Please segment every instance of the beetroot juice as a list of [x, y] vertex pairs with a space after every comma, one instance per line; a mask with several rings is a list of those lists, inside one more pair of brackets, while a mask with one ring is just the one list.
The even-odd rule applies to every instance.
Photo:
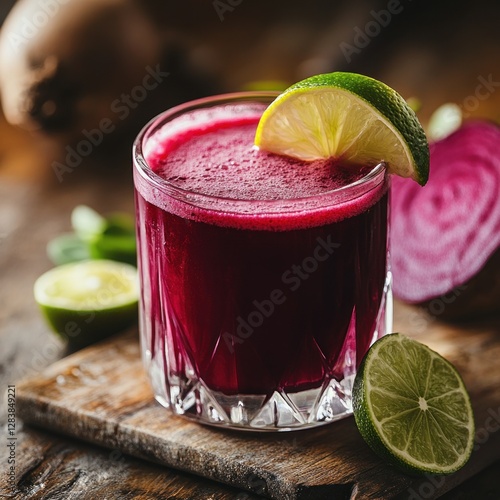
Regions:
[[238, 428], [276, 430], [309, 427], [340, 418], [351, 412], [351, 389], [356, 367], [372, 342], [385, 333], [390, 321], [386, 314], [389, 285], [387, 266], [387, 232], [388, 178], [383, 165], [350, 165], [331, 160], [307, 163], [257, 150], [253, 147], [254, 132], [267, 100], [261, 96], [251, 98], [242, 95], [200, 100], [165, 113], [145, 127], [134, 148], [139, 267], [142, 285], [141, 334], [144, 361], [158, 400], [175, 411], [203, 422]]

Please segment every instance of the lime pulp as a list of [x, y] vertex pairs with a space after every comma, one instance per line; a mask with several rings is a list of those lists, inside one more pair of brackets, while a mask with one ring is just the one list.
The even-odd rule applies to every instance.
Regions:
[[128, 264], [106, 260], [88, 260], [58, 266], [40, 276], [35, 283], [34, 288], [35, 299], [52, 329], [72, 344], [78, 346], [83, 346], [127, 328], [137, 321], [139, 288], [136, 268]]

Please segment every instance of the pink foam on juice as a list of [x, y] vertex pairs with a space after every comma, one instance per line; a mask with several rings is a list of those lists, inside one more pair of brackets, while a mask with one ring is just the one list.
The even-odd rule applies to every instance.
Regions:
[[273, 230], [283, 230], [314, 226], [353, 216], [371, 206], [382, 194], [380, 190], [375, 190], [350, 200], [347, 192], [338, 192], [333, 201], [325, 199], [324, 194], [347, 186], [363, 178], [372, 170], [373, 166], [360, 166], [346, 165], [334, 160], [306, 162], [258, 150], [253, 144], [256, 129], [263, 107], [252, 108], [246, 115], [241, 116], [241, 106], [232, 105], [210, 110], [202, 110], [180, 118], [166, 125], [149, 140], [144, 149], [145, 158], [153, 171], [161, 178], [179, 189], [204, 196], [202, 210], [199, 205], [193, 208], [163, 197], [154, 201], [165, 209], [184, 217], [225, 226]]
[[152, 361], [164, 371], [165, 379], [176, 384], [192, 375], [212, 390], [230, 394], [271, 394], [277, 390], [295, 392], [321, 386], [330, 377], [342, 379], [351, 368], [347, 364], [357, 365], [373, 340], [386, 276], [387, 214], [387, 180], [382, 176], [368, 191], [361, 180], [373, 170], [373, 166], [342, 165], [339, 161], [303, 162], [257, 150], [253, 145], [255, 130], [264, 106], [240, 104], [196, 111], [170, 121], [148, 139], [142, 148], [152, 182], [135, 172], [140, 271], [143, 284], [142, 313], [142, 336]]

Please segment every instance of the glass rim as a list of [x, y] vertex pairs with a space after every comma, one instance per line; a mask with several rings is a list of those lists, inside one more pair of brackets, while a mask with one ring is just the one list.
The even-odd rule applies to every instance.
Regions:
[[[280, 95], [280, 91], [241, 91], [210, 96], [188, 101], [165, 110], [154, 117], [141, 129], [134, 141], [132, 151], [134, 173], [138, 173], [144, 181], [167, 195], [185, 203], [199, 207], [204, 205], [198, 201], [211, 201], [211, 210], [217, 210], [212, 203], [219, 201], [224, 202], [227, 210], [227, 205], [255, 204], [272, 206], [295, 202], [304, 202], [338, 196], [344, 201], [361, 196], [364, 192], [355, 192], [352, 197], [343, 198], [351, 191], [357, 191], [378, 177], [384, 178], [387, 170], [385, 163], [381, 161], [374, 165], [369, 172], [359, 179], [348, 184], [323, 192], [300, 197], [272, 199], [233, 198], [210, 195], [201, 192], [180, 187], [160, 176], [152, 170], [144, 156], [143, 149], [145, 140], [155, 132], [160, 129], [163, 124], [187, 112], [219, 105], [241, 102], [268, 102]], [[198, 202], [192, 202], [194, 196]]]

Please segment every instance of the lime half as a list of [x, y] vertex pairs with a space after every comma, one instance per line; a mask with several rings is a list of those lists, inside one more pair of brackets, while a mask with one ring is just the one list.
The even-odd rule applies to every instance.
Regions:
[[364, 439], [376, 453], [408, 472], [419, 473], [448, 474], [456, 471], [465, 465], [471, 454], [474, 440], [474, 419], [469, 397], [460, 375], [450, 363], [438, 354], [422, 344], [399, 334], [390, 334], [373, 344], [362, 362], [355, 380], [353, 391], [353, 406], [356, 423]]
[[402, 97], [394, 90], [380, 81], [354, 73], [336, 72], [315, 76], [294, 84], [277, 97], [263, 113], [256, 132], [255, 143], [260, 149], [308, 161], [331, 158], [363, 165], [370, 165], [385, 161], [390, 172], [403, 177], [410, 177], [422, 185], [426, 184], [429, 173], [429, 147], [424, 131], [414, 112]]
[[53, 330], [75, 346], [83, 346], [127, 328], [137, 321], [139, 289], [137, 272], [136, 268], [128, 264], [106, 260], [89, 260], [59, 266], [50, 270], [38, 278], [34, 286], [35, 299]]

